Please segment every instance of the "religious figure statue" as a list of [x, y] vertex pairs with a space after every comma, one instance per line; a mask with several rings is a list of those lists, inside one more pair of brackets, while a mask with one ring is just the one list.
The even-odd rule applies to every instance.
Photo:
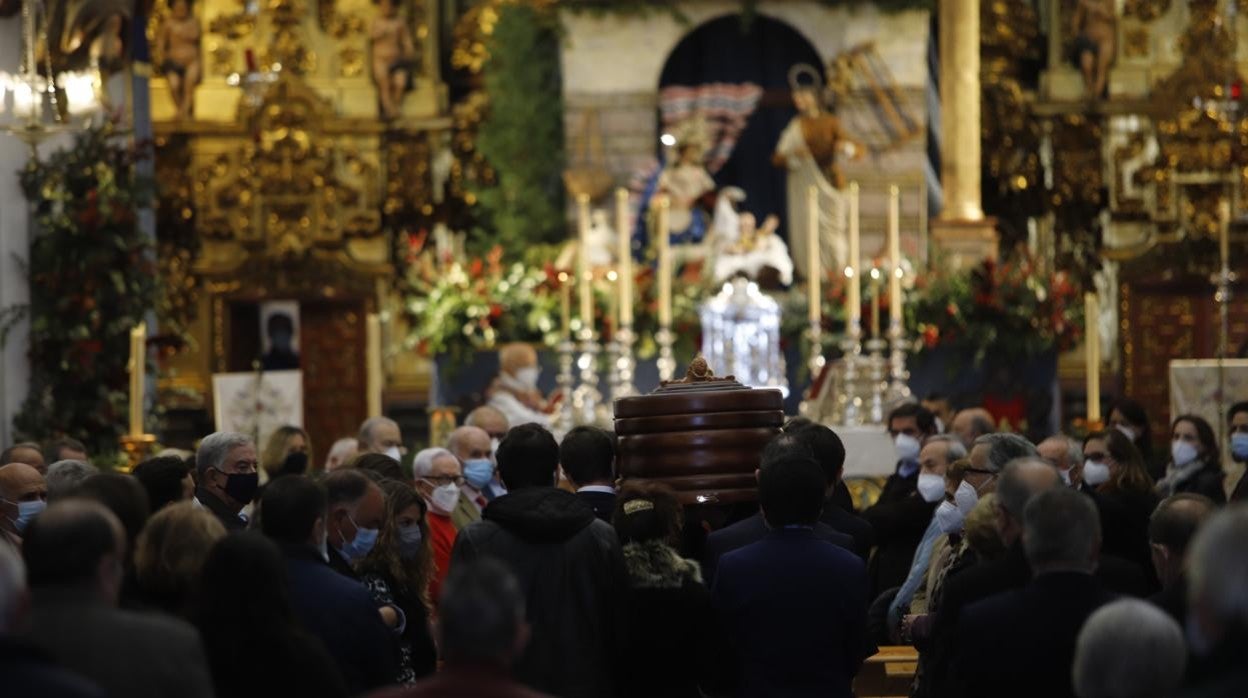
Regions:
[[698, 200], [704, 195], [715, 190], [715, 182], [702, 163], [702, 147], [694, 137], [687, 137], [678, 143], [676, 163], [665, 168], [660, 175], [656, 193], [668, 194], [670, 200], [669, 219], [672, 243], [700, 243], [706, 232], [706, 222], [704, 214], [697, 206]]
[[1087, 96], [1092, 99], [1098, 99], [1105, 96], [1110, 67], [1114, 61], [1116, 30], [1116, 20], [1114, 0], [1078, 0], [1072, 19], [1072, 34], [1074, 38], [1072, 61], [1082, 74]]
[[814, 68], [800, 63], [790, 71], [790, 82], [795, 107], [798, 112], [782, 132], [773, 155], [773, 164], [787, 169], [788, 234], [796, 270], [805, 277], [812, 267], [808, 259], [808, 213], [807, 196], [810, 186], [817, 188], [821, 267], [824, 271], [844, 268], [847, 250], [844, 195], [840, 190], [843, 186], [843, 176], [836, 164], [837, 155], [844, 154], [853, 156], [863, 151], [845, 132], [836, 115], [823, 112], [819, 78]]
[[594, 209], [591, 214], [591, 222], [586, 239], [587, 244], [586, 253], [586, 259], [591, 268], [607, 267], [613, 264], [615, 260], [614, 247], [617, 241], [617, 235], [610, 223], [607, 211], [602, 209]]
[[404, 94], [411, 89], [413, 73], [418, 65], [414, 40], [405, 20], [399, 13], [398, 0], [379, 0], [379, 11], [370, 28], [370, 37], [372, 44], [372, 69], [379, 96], [381, 117], [387, 121], [399, 117]]
[[714, 224], [716, 254], [713, 267], [713, 278], [718, 282], [742, 274], [765, 288], [791, 285], [793, 280], [793, 261], [783, 240], [775, 232], [780, 222], [775, 215], [767, 215], [760, 228], [753, 213], [736, 211], [732, 204], [744, 200], [745, 194], [738, 187], [726, 187], [717, 200]]
[[200, 48], [202, 33], [201, 25], [191, 12], [191, 0], [170, 0], [171, 15], [162, 25], [157, 41], [157, 49], [164, 58], [160, 67], [166, 78], [179, 119], [190, 119], [193, 115], [194, 90], [200, 81], [202, 73], [200, 55]]
[[52, 65], [53, 71], [79, 70], [95, 64], [105, 75], [119, 70], [124, 62], [126, 45], [125, 38], [132, 10], [131, 4], [125, 0], [66, 0], [62, 2], [49, 3], [47, 19], [47, 42], [43, 48], [48, 53], [39, 57], [40, 65], [46, 58]]

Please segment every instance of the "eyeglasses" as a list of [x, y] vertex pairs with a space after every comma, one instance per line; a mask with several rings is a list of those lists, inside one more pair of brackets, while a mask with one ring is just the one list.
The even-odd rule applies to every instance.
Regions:
[[427, 476], [423, 478], [426, 481], [437, 486], [444, 486], [448, 484], [454, 484], [458, 486], [462, 486], [466, 480], [461, 476], [455, 476], [443, 475], [441, 476]]

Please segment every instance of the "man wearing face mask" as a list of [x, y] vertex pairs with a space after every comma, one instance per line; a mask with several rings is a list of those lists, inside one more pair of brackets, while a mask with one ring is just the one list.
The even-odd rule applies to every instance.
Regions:
[[394, 420], [384, 417], [372, 417], [361, 424], [358, 438], [360, 454], [367, 453], [377, 453], [386, 455], [401, 463], [404, 450], [401, 431], [398, 425]]
[[[326, 563], [341, 553], [327, 550], [327, 491], [309, 478], [289, 477], [275, 480], [266, 487], [261, 499], [261, 526], [263, 534], [277, 542], [286, 560], [291, 606], [298, 621], [322, 642], [342, 674], [350, 694], [354, 695], [392, 683], [398, 670], [397, 645], [365, 586], [335, 571]], [[371, 482], [357, 472], [338, 470], [325, 479], [348, 475], [347, 481], [339, 480], [334, 487], [340, 491], [353, 484], [366, 491]]]
[[253, 500], [259, 485], [257, 449], [251, 439], [243, 434], [232, 432], [217, 432], [203, 438], [196, 453], [196, 465], [198, 473], [198, 486], [194, 500], [215, 515], [229, 531], [240, 530], [247, 528], [247, 521], [240, 513]]
[[[1058, 470], [1063, 483], [1070, 487], [1081, 488], [1083, 484], [1083, 473], [1084, 465], [1083, 448], [1079, 441], [1062, 434], [1058, 434], [1047, 438], [1039, 443], [1037, 447], [1040, 457], [1052, 463]], [[1106, 480], [1109, 472], [1106, 472]]]
[[[1248, 401], [1233, 404], [1228, 411], [1228, 423], [1230, 435], [1230, 452], [1233, 461], [1244, 466], [1248, 466]], [[1237, 502], [1248, 498], [1248, 477], [1241, 476], [1229, 499], [1230, 502]]]
[[43, 511], [47, 504], [47, 489], [44, 477], [34, 467], [21, 463], [11, 463], [0, 467], [0, 531], [5, 541], [20, 550], [22, 544], [22, 535], [33, 518]]
[[488, 405], [500, 411], [511, 426], [533, 423], [549, 428], [552, 416], [558, 404], [558, 399], [546, 400], [537, 385], [540, 374], [537, 352], [530, 344], [512, 343], [504, 346], [499, 350], [500, 373], [487, 391]]
[[495, 477], [496, 468], [492, 455], [491, 443], [488, 433], [478, 427], [464, 426], [454, 430], [448, 438], [447, 448], [460, 461], [464, 480], [461, 490], [461, 502], [452, 514], [452, 518], [459, 529], [481, 519], [481, 513], [490, 500], [495, 496], [489, 488]]
[[[464, 420], [464, 426], [471, 426], [480, 428], [487, 432], [490, 438], [491, 452], [491, 459], [497, 467], [497, 448], [511, 426], [507, 418], [500, 410], [488, 405], [483, 405], [470, 412]], [[489, 500], [507, 493], [495, 468], [494, 478], [484, 491]]]
[[463, 483], [462, 470], [458, 459], [448, 450], [441, 448], [430, 448], [418, 452], [413, 462], [413, 474], [416, 490], [424, 499], [429, 507], [426, 516], [435, 570], [431, 576], [429, 585], [430, 599], [436, 603], [442, 585], [449, 571], [451, 555], [458, 530], [451, 518], [461, 499], [460, 487]]
[[876, 504], [864, 511], [862, 515], [875, 529], [878, 549], [869, 569], [875, 595], [888, 589], [899, 586], [905, 579], [916, 548], [931, 519], [931, 513], [940, 499], [928, 502], [921, 497], [917, 488], [920, 471], [920, 456], [923, 440], [935, 434], [935, 422], [932, 414], [920, 405], [908, 403], [893, 410], [888, 419], [888, 431], [894, 442], [898, 460], [894, 473], [888, 478]]
[[328, 510], [326, 524], [329, 565], [337, 572], [358, 581], [353, 565], [368, 555], [377, 539], [384, 515], [385, 500], [383, 492], [375, 482], [359, 471], [348, 469], [335, 471], [326, 476], [323, 482], [326, 489]]

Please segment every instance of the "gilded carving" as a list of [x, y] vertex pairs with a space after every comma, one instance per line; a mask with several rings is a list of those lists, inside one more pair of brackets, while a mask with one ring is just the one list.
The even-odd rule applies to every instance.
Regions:
[[1131, 27], [1124, 30], [1123, 35], [1123, 51], [1125, 56], [1129, 58], [1146, 58], [1150, 53], [1150, 33], [1148, 29], [1144, 27]]
[[1162, 16], [1170, 10], [1171, 0], [1125, 0], [1123, 7], [1124, 16], [1134, 18], [1144, 22], [1150, 22]]

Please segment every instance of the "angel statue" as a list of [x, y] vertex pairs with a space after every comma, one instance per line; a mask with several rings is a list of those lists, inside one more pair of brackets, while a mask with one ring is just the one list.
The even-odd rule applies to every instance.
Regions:
[[782, 132], [773, 155], [773, 165], [787, 169], [788, 237], [796, 270], [805, 278], [811, 267], [808, 258], [807, 192], [813, 185], [818, 193], [819, 231], [822, 270], [843, 269], [847, 253], [843, 176], [836, 164], [837, 155], [857, 156], [863, 152], [862, 147], [847, 136], [838, 117], [824, 111], [821, 95], [821, 80], [816, 70], [807, 64], [797, 64], [790, 71], [789, 78], [794, 105], [798, 112]]
[[1110, 68], [1114, 59], [1116, 29], [1115, 0], [1078, 0], [1072, 19], [1072, 33], [1074, 37], [1072, 61], [1082, 74], [1088, 99], [1098, 99], [1104, 96]]
[[715, 254], [712, 277], [718, 282], [743, 274], [764, 288], [792, 285], [793, 263], [785, 243], [775, 232], [779, 222], [776, 216], [768, 215], [760, 227], [753, 213], [737, 211], [734, 205], [745, 199], [744, 191], [736, 187], [724, 187], [717, 200], [713, 225], [715, 233]]
[[381, 118], [392, 121], [400, 115], [403, 96], [412, 86], [413, 74], [419, 65], [415, 46], [410, 29], [399, 12], [399, 0], [378, 0], [379, 11], [370, 28], [370, 38], [372, 42], [372, 69], [379, 96]]
[[194, 91], [201, 79], [200, 47], [202, 32], [201, 25], [191, 12], [191, 0], [169, 0], [171, 13], [161, 27], [157, 42], [157, 49], [164, 58], [160, 66], [167, 79], [170, 93], [176, 107], [178, 119], [190, 119], [193, 113]]

